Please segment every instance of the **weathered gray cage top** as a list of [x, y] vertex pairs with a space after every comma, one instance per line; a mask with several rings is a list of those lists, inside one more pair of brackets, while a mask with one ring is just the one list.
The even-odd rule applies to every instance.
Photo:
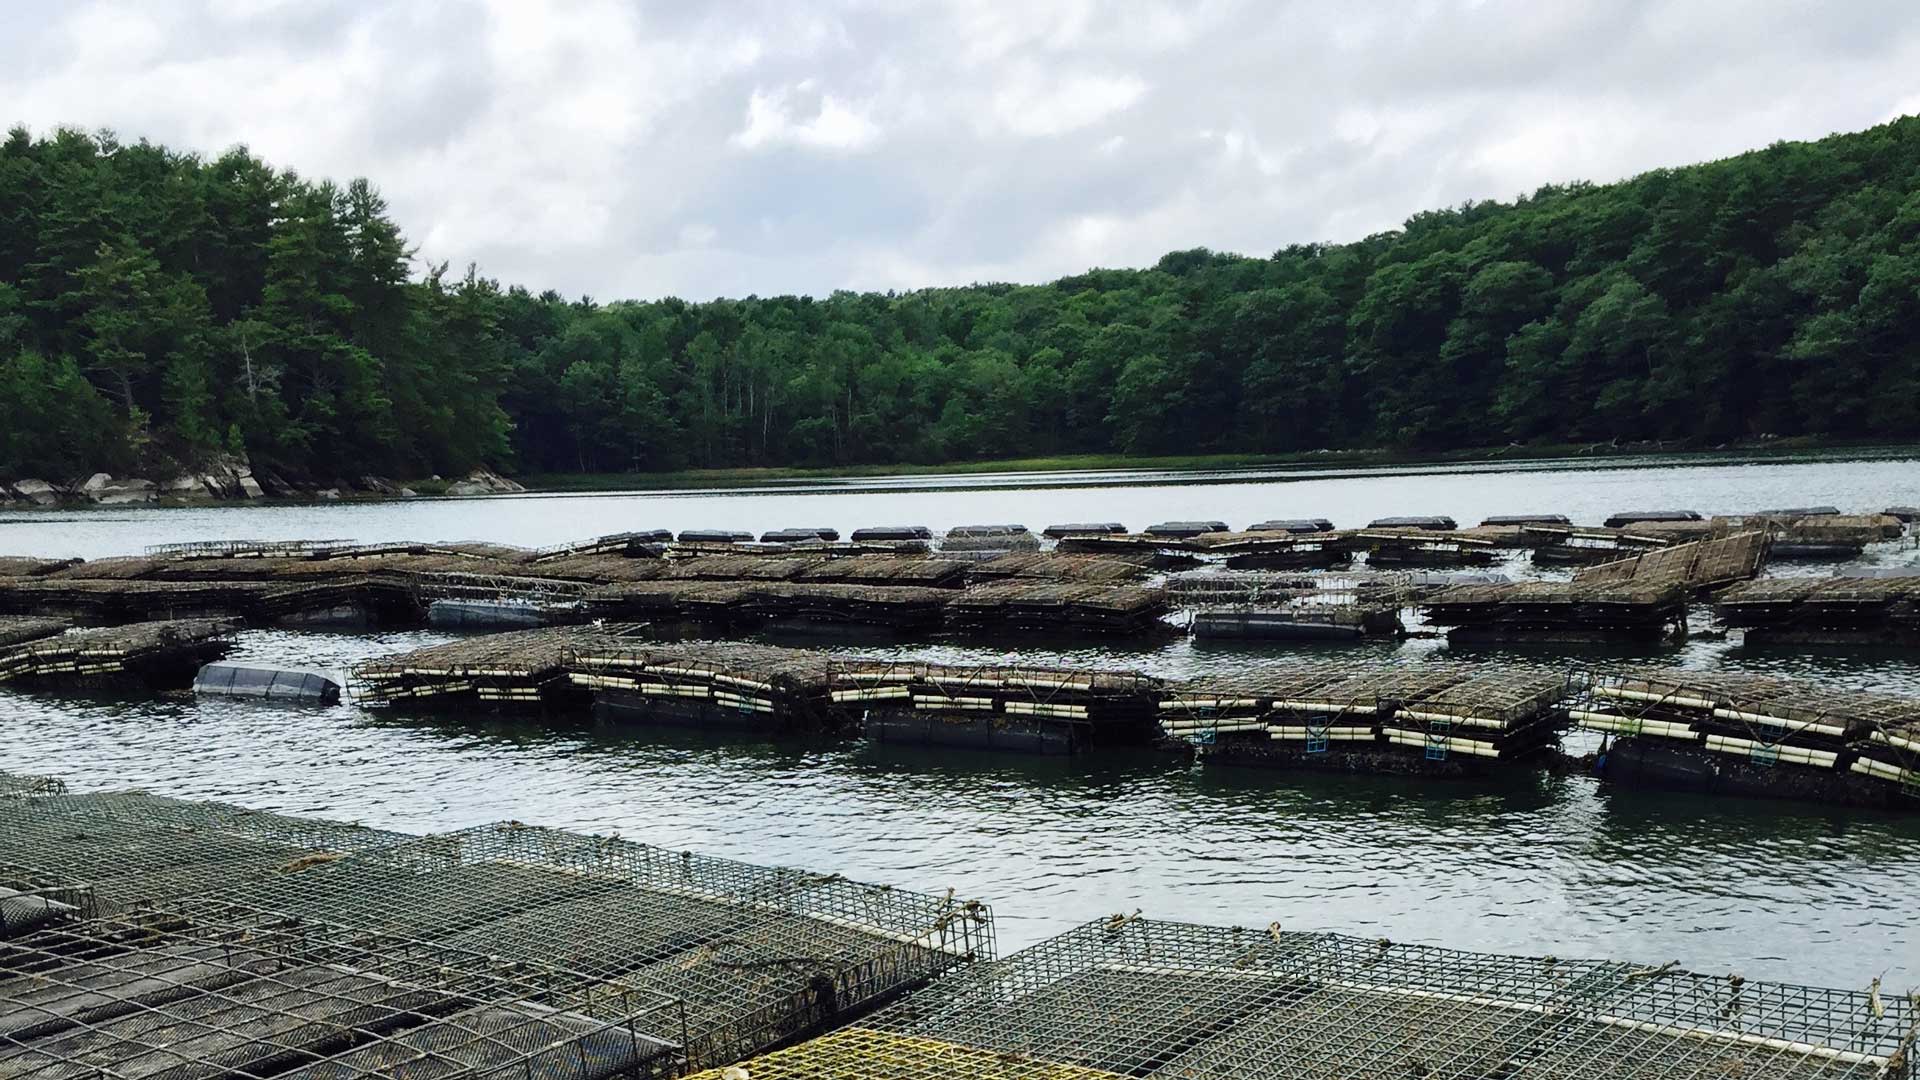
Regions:
[[256, 876], [292, 877], [351, 853], [399, 843], [406, 835], [346, 823], [286, 816], [217, 803], [183, 801], [136, 792], [48, 795], [25, 799], [0, 799], [0, 876], [59, 883], [89, 891], [88, 903], [97, 911], [110, 912], [202, 893]]
[[1222, 928], [1119, 917], [1096, 922], [1007, 958], [957, 974], [853, 1027], [746, 1064], [751, 1080], [833, 1077], [837, 1080], [1250, 1080], [1351, 1080], [1362, 1077], [1450, 1080], [1908, 1080], [1917, 1017], [1911, 999], [1770, 983], [1614, 962], [1480, 954], [1329, 934]]
[[746, 864], [623, 841], [508, 823], [421, 839], [288, 874], [238, 883], [216, 894], [223, 901], [406, 939], [427, 941], [500, 959], [548, 964], [573, 974], [568, 993], [614, 984], [684, 1001], [685, 1030], [648, 1029], [682, 1044], [695, 1065], [720, 1064], [765, 1048], [993, 951], [991, 917], [986, 907], [942, 896], [856, 883], [834, 875]]
[[140, 1078], [151, 1080], [278, 1076], [292, 1080], [439, 1080], [452, 1077], [540, 1077], [568, 1080], [676, 1076], [685, 1064], [675, 1040], [654, 1033], [678, 1028], [684, 1003], [640, 988], [604, 986], [582, 989], [573, 975], [536, 962], [516, 961], [228, 905], [198, 903], [189, 908], [146, 910], [42, 930], [6, 943], [0, 978], [0, 1070], [11, 1076]]

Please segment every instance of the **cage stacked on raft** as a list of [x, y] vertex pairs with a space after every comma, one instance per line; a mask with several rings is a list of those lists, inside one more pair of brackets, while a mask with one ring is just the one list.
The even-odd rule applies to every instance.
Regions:
[[[756, 1080], [1073, 1080], [1244, 1080], [1259, 1077], [1327, 1080], [1363, 1077], [1661, 1080], [1910, 1080], [1916, 1015], [1910, 998], [1770, 983], [1620, 962], [1474, 953], [1333, 934], [1204, 926], [1117, 916], [1095, 922], [992, 963], [974, 966], [849, 1027], [744, 1063], [728, 1075]], [[717, 1069], [696, 1080], [725, 1080]]]
[[1307, 569], [1345, 566], [1352, 561], [1355, 545], [1354, 534], [1332, 531], [1250, 530], [1245, 532], [1219, 532], [1204, 534], [1191, 539], [1191, 549], [1212, 556], [1224, 556], [1228, 567], [1235, 569]]
[[1013, 580], [1049, 580], [1112, 583], [1135, 581], [1148, 576], [1150, 560], [1146, 558], [1086, 555], [1055, 552], [1041, 553], [1015, 552], [972, 565], [967, 581], [978, 583]]
[[1161, 681], [1141, 674], [1011, 666], [955, 666], [903, 661], [838, 659], [831, 665], [832, 703], [854, 720], [867, 738], [879, 742], [953, 746], [1045, 753], [1071, 753], [1096, 745], [1143, 745], [1156, 739], [1155, 700]]
[[1362, 582], [1377, 586], [1376, 575], [1322, 574], [1282, 574], [1253, 571], [1193, 571], [1172, 576], [1166, 584], [1174, 605], [1192, 611], [1191, 631], [1196, 637], [1283, 640], [1349, 640], [1394, 636], [1402, 631], [1397, 591], [1361, 587]]
[[1194, 679], [1169, 688], [1159, 702], [1162, 726], [1168, 735], [1195, 743], [1204, 761], [1362, 772], [1457, 774], [1480, 771], [1480, 762], [1523, 760], [1548, 747], [1565, 718], [1559, 704], [1567, 689], [1564, 673], [1523, 667], [1490, 669], [1464, 664], [1363, 665], [1316, 663], [1267, 668], [1255, 673]]
[[189, 686], [200, 666], [224, 657], [231, 649], [232, 624], [216, 620], [174, 620], [80, 630], [24, 642], [0, 650], [0, 682], [48, 688], [120, 690], [175, 689]]
[[1143, 634], [1166, 626], [1159, 620], [1170, 608], [1165, 590], [1138, 585], [1040, 581], [1011, 581], [970, 588], [952, 597], [946, 604], [947, 625], [954, 630], [975, 632], [1017, 629], [1044, 631], [1068, 631], [1123, 635]]
[[693, 647], [651, 646], [629, 641], [604, 640], [571, 650], [563, 662], [574, 685], [593, 691], [596, 717], [607, 722], [659, 724], [707, 729], [754, 729], [770, 731], [820, 732], [838, 730], [841, 718], [831, 707], [829, 662], [825, 654], [734, 642]]
[[993, 955], [991, 913], [983, 904], [850, 881], [839, 876], [746, 864], [614, 839], [507, 823], [425, 838], [344, 858], [294, 874], [241, 882], [211, 899], [449, 949], [481, 953], [502, 963], [537, 965], [566, 995], [629, 992], [675, 998], [681, 1009], [658, 1023], [636, 1022], [642, 1033], [680, 1045], [690, 1068], [722, 1065], [829, 1024], [844, 1022], [942, 972]]
[[354, 669], [350, 683], [361, 705], [418, 711], [448, 711], [474, 708], [552, 710], [586, 706], [586, 700], [567, 677], [565, 662], [575, 651], [630, 637], [634, 627], [552, 627], [500, 633], [464, 639], [367, 662]]
[[624, 622], [684, 622], [704, 627], [727, 626], [752, 618], [745, 605], [752, 583], [729, 580], [630, 581], [591, 589], [582, 600], [589, 618]]
[[1423, 599], [1420, 605], [1430, 623], [1447, 628], [1450, 641], [1541, 642], [1652, 641], [1684, 629], [1688, 590], [1678, 583], [1661, 584], [1628, 582], [1512, 582], [1444, 588]]
[[537, 1076], [568, 1080], [676, 1076], [687, 1064], [674, 1040], [650, 1033], [670, 1029], [685, 1004], [669, 995], [612, 986], [593, 987], [537, 958], [511, 963], [473, 951], [368, 935], [353, 929], [229, 905], [197, 903], [176, 908], [141, 910], [43, 930], [8, 942], [6, 970], [0, 972], [0, 1037], [10, 1071], [18, 1075], [191, 1078], [279, 1076], [285, 1080], [424, 1080], [446, 1076]]
[[1674, 542], [1667, 537], [1638, 533], [1629, 528], [1615, 529], [1572, 526], [1553, 523], [1534, 523], [1521, 526], [1531, 549], [1530, 559], [1537, 566], [1586, 566], [1615, 561], [1668, 545]]
[[1352, 545], [1366, 555], [1367, 565], [1377, 567], [1478, 567], [1491, 565], [1499, 556], [1500, 542], [1496, 539], [1453, 531], [1416, 527], [1401, 528], [1370, 528], [1353, 534]]
[[1890, 695], [1843, 691], [1801, 681], [1735, 673], [1631, 667], [1594, 674], [1572, 716], [1578, 726], [1610, 736], [1610, 744], [1598, 768], [1604, 778], [1622, 784], [1920, 809], [1920, 762], [1914, 753], [1912, 729], [1920, 719], [1920, 701]]
[[1799, 577], [1762, 579], [1733, 586], [1715, 598], [1716, 616], [1726, 625], [1743, 629], [1747, 643], [1756, 645], [1781, 643], [1902, 645], [1920, 643], [1920, 575], [1903, 577]]
[[80, 916], [118, 911], [205, 893], [249, 878], [293, 876], [345, 855], [402, 842], [404, 835], [344, 823], [259, 812], [219, 803], [181, 801], [133, 791], [89, 794], [46, 794], [35, 798], [0, 800], [0, 886], [56, 900], [68, 910], [42, 913], [44, 922], [58, 914]]
[[936, 547], [943, 558], [990, 559], [1011, 552], [1040, 550], [1040, 540], [1023, 525], [964, 525], [951, 528], [938, 540]]

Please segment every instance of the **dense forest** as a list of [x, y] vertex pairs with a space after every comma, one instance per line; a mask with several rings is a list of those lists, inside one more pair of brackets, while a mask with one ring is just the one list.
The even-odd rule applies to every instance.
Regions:
[[1050, 283], [690, 302], [570, 300], [420, 263], [368, 182], [338, 186], [274, 169], [240, 148], [211, 160], [100, 134], [13, 131], [0, 149], [0, 475], [66, 477], [97, 470], [155, 472], [232, 452], [291, 477], [452, 474], [483, 464], [516, 471], [623, 471], [705, 466], [927, 462], [1073, 452], [1275, 452], [1348, 447], [1435, 449], [1545, 442], [1665, 439], [1700, 445], [1769, 435], [1896, 439], [1920, 435], [1920, 117], [1863, 132], [1772, 147], [1715, 163], [1657, 171], [1617, 184], [1548, 186], [1527, 197], [1417, 214], [1400, 229], [1352, 243], [1288, 246], [1265, 259], [1183, 250], [1144, 270], [1096, 270]]

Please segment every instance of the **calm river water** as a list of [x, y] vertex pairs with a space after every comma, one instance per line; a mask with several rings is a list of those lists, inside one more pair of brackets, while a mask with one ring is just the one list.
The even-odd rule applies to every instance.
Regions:
[[[0, 769], [62, 774], [75, 789], [126, 785], [417, 830], [449, 829], [508, 818], [607, 832], [653, 843], [985, 898], [997, 905], [1002, 949], [1017, 948], [1096, 916], [1139, 908], [1156, 917], [1336, 930], [1469, 948], [1627, 959], [1850, 987], [1920, 985], [1920, 819], [1785, 803], [1612, 791], [1581, 777], [1534, 775], [1488, 784], [1208, 769], [1115, 753], [1060, 761], [818, 743], [771, 743], [468, 719], [405, 723], [347, 706], [316, 710], [0, 693]], [[1127, 474], [866, 481], [742, 490], [166, 510], [0, 513], [0, 554], [114, 555], [157, 543], [218, 538], [481, 539], [533, 545], [634, 528], [834, 526], [1119, 520], [1137, 528], [1162, 519], [1326, 516], [1345, 526], [1385, 514], [1446, 513], [1468, 523], [1492, 512], [1559, 512], [1590, 522], [1622, 508], [1686, 506], [1706, 513], [1819, 502], [1859, 510], [1920, 501], [1920, 467], [1910, 455], [1596, 468], [1493, 466], [1339, 473]], [[1674, 664], [1783, 672], [1842, 685], [1920, 693], [1920, 655], [1803, 649], [1765, 652], [1703, 639], [1651, 654]], [[1019, 644], [1033, 661], [1137, 667], [1171, 675], [1255, 665], [1283, 650], [1200, 646], [1184, 640], [1138, 648], [1075, 641]], [[242, 655], [263, 661], [333, 667], [443, 639], [429, 632], [363, 635], [258, 631], [245, 635]], [[1416, 640], [1371, 651], [1411, 662], [1451, 655], [1440, 641]], [[1881, 564], [1920, 562], [1915, 547], [1891, 544], [1871, 557]], [[989, 650], [948, 645], [885, 651], [962, 658]]]

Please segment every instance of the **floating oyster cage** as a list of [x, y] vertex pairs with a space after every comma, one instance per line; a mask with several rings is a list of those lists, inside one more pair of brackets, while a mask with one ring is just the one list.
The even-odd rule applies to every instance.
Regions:
[[173, 908], [139, 910], [41, 930], [6, 942], [7, 970], [0, 973], [0, 1038], [14, 1067], [40, 1075], [147, 1076], [160, 1060], [167, 1076], [276, 1076], [289, 1080], [420, 1080], [448, 1076], [537, 1076], [568, 1080], [677, 1076], [688, 1064], [676, 1039], [658, 1033], [677, 1030], [687, 1005], [678, 999], [635, 987], [593, 986], [538, 959], [511, 961], [437, 944], [368, 935], [358, 930], [239, 906], [196, 901]]
[[61, 634], [71, 626], [70, 622], [64, 619], [33, 616], [0, 616], [0, 650]]
[[795, 623], [875, 625], [902, 630], [931, 630], [940, 626], [947, 605], [959, 590], [911, 585], [839, 584], [808, 581], [778, 581], [753, 584], [746, 590], [741, 607], [753, 617]]
[[736, 714], [764, 727], [823, 729], [835, 726], [830, 713], [830, 660], [821, 653], [751, 644], [729, 643], [692, 647], [652, 646], [610, 640], [571, 650], [562, 661], [574, 685], [597, 693], [601, 706], [622, 719], [647, 719], [702, 726], [726, 714]]
[[1542, 748], [1563, 725], [1567, 678], [1563, 672], [1527, 666], [1492, 668], [1456, 662], [1403, 665], [1314, 663], [1264, 670], [1255, 674], [1190, 679], [1169, 689], [1158, 702], [1164, 732], [1209, 748], [1272, 742], [1310, 754], [1385, 748], [1439, 762], [1457, 756], [1491, 759], [1524, 757]]
[[1920, 632], [1920, 577], [1801, 577], [1761, 579], [1733, 586], [1715, 597], [1715, 613], [1724, 624], [1749, 630], [1750, 639], [1778, 635], [1845, 640], [1851, 637], [1898, 640]]
[[938, 588], [958, 588], [968, 579], [972, 563], [948, 559], [880, 554], [864, 554], [803, 565], [793, 580], [835, 584], [869, 584], [915, 585]]
[[56, 777], [50, 776], [16, 774], [0, 771], [0, 797], [16, 797], [63, 793], [67, 790], [64, 781]]
[[908, 526], [872, 526], [857, 528], [849, 534], [849, 540], [855, 543], [881, 541], [930, 541], [933, 537], [933, 532], [929, 527], [922, 525]]
[[1564, 632], [1587, 633], [1603, 636], [1654, 636], [1685, 620], [1687, 591], [1679, 583], [1591, 580], [1570, 582], [1527, 581], [1443, 588], [1418, 601], [1430, 622], [1456, 633], [1511, 635], [1518, 639]]
[[1721, 538], [1674, 545], [1576, 571], [1575, 582], [1628, 581], [1653, 584], [1674, 583], [1696, 592], [1712, 590], [1755, 576], [1766, 562], [1772, 543], [1770, 533], [1756, 530], [1737, 533]]
[[[1091, 742], [1135, 743], [1151, 741], [1155, 733], [1155, 701], [1163, 682], [1139, 673], [1018, 666], [950, 665], [912, 661], [849, 658], [836, 660], [831, 665], [833, 707], [863, 718], [871, 736], [876, 718], [902, 732], [907, 721], [990, 727], [1019, 723], [1041, 744], [1058, 749], [1072, 749]], [[936, 730], [906, 736], [920, 740], [941, 734]]]
[[534, 564], [572, 556], [589, 555], [628, 555], [638, 553], [652, 555], [658, 547], [674, 541], [673, 535], [669, 530], [657, 529], [621, 532], [537, 549], [529, 561]]
[[555, 704], [572, 689], [564, 668], [565, 659], [577, 648], [637, 634], [638, 627], [617, 625], [588, 627], [545, 627], [469, 638], [371, 661], [353, 669], [350, 684], [363, 705], [427, 710], [456, 708], [475, 704], [497, 708], [538, 708]]
[[992, 913], [982, 905], [939, 895], [852, 882], [836, 875], [746, 864], [596, 836], [508, 823], [423, 838], [289, 874], [239, 883], [212, 898], [296, 920], [318, 919], [348, 929], [485, 956], [504, 965], [533, 965], [557, 1006], [593, 1013], [590, 1003], [615, 988], [681, 1002], [677, 1016], [634, 1021], [640, 1033], [676, 1044], [692, 1069], [723, 1065], [832, 1023], [845, 1022], [941, 973], [993, 955]]
[[1113, 583], [1139, 580], [1149, 573], [1148, 561], [1136, 556], [1111, 556], [1053, 552], [1010, 552], [985, 561], [970, 564], [968, 580], [979, 583], [1020, 579]]
[[953, 597], [945, 606], [949, 624], [957, 629], [974, 630], [1010, 627], [1032, 629], [1077, 629], [1107, 633], [1139, 633], [1152, 628], [1169, 609], [1167, 593], [1161, 589], [1129, 584], [1121, 585], [1082, 582], [1013, 581], [970, 588]]
[[1917, 1019], [1912, 999], [1692, 973], [1676, 967], [1465, 952], [1334, 934], [1214, 927], [1117, 916], [1088, 925], [993, 963], [974, 966], [847, 1028], [742, 1064], [751, 1080], [989, 1080], [1241, 1077], [1311, 1080], [1327, 1077], [1522, 1078], [1597, 1080], [1633, 1075], [1685, 1080], [1767, 1077], [1771, 1080], [1909, 1080]]
[[1841, 691], [1800, 681], [1734, 673], [1628, 667], [1591, 673], [1585, 680], [1585, 692], [1569, 713], [1578, 727], [1614, 736], [1639, 736], [1696, 746], [1714, 754], [1742, 759], [1761, 766], [1788, 766], [1854, 774], [1895, 785], [1899, 794], [1920, 797], [1920, 700], [1876, 693]]
[[285, 816], [216, 803], [182, 801], [136, 792], [81, 794], [52, 793], [25, 799], [0, 799], [0, 862], [11, 869], [13, 877], [88, 892], [88, 911], [108, 913], [204, 893], [252, 877], [287, 877], [353, 852], [394, 844], [408, 838], [401, 834], [345, 823]]
[[152, 545], [145, 548], [145, 554], [151, 557], [178, 560], [201, 559], [284, 558], [309, 559], [327, 557], [347, 552], [358, 546], [356, 541], [344, 539], [308, 540], [243, 540], [206, 541]]
[[74, 688], [113, 687], [134, 684], [159, 687], [188, 686], [202, 665], [222, 658], [231, 648], [232, 623], [205, 619], [149, 622], [81, 630], [25, 642], [0, 651], [0, 683], [19, 680], [46, 686]]

